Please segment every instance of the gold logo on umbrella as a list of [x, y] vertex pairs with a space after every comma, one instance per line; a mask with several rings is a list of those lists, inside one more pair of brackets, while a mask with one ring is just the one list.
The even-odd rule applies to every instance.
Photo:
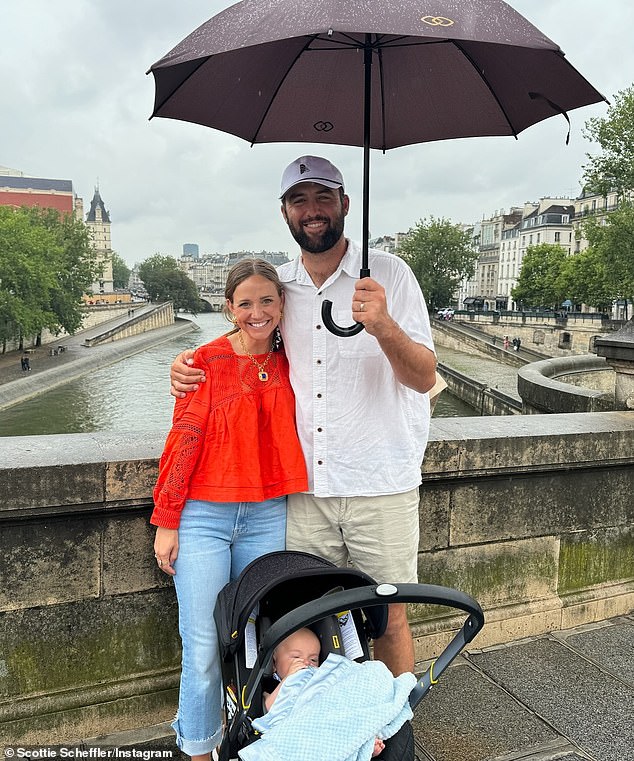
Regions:
[[434, 26], [438, 26], [447, 27], [452, 25], [456, 22], [448, 18], [439, 16], [424, 16], [420, 19], [425, 23]]

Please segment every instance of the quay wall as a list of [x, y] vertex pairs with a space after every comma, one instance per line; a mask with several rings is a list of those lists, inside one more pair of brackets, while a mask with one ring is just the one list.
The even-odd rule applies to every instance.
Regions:
[[522, 414], [522, 402], [496, 389], [492, 388], [465, 375], [444, 364], [439, 362], [438, 369], [448, 388], [455, 396], [464, 401], [477, 411], [481, 415], [492, 416], [516, 414]]
[[[164, 437], [102, 434], [0, 438], [0, 677], [0, 737], [7, 742], [36, 743], [72, 742], [169, 720], [174, 715], [179, 674], [179, 645], [176, 604], [171, 580], [158, 571], [152, 553], [151, 492]], [[634, 412], [608, 412], [572, 415], [538, 415], [434, 420], [422, 472], [419, 561], [419, 581], [455, 587], [473, 595], [483, 606], [487, 621], [473, 646], [481, 647], [622, 615], [634, 609]], [[457, 628], [457, 617], [435, 609], [411, 605], [410, 616], [419, 661], [434, 656]]]
[[129, 319], [122, 324], [117, 325], [98, 334], [85, 339], [83, 345], [87, 347], [91, 347], [101, 344], [108, 343], [138, 335], [156, 329], [173, 325], [175, 321], [175, 316], [172, 302], [167, 303], [159, 304], [148, 311], [147, 310], [136, 316], [134, 314], [134, 308], [128, 310]]
[[594, 338], [608, 334], [621, 324], [599, 316], [578, 314], [567, 317], [544, 316], [539, 314], [516, 312], [504, 312], [500, 314], [474, 313], [460, 313], [456, 314], [451, 322], [460, 325], [477, 327], [501, 342], [506, 334], [511, 340], [516, 337], [521, 338], [522, 348], [535, 350], [549, 356], [569, 356], [594, 351]]

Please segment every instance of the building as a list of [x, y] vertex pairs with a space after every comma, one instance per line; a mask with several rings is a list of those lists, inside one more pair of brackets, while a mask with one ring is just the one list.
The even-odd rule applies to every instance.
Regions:
[[[92, 285], [93, 298], [96, 301], [111, 301], [114, 293], [111, 238], [111, 222], [109, 214], [100, 195], [99, 188], [95, 187], [93, 198], [91, 202], [90, 209], [87, 213], [85, 223], [89, 231], [93, 248], [99, 253], [99, 260], [102, 265], [101, 277]], [[106, 298], [101, 298], [107, 294], [111, 294]]]
[[23, 206], [55, 209], [61, 213], [70, 214], [77, 213], [77, 202], [73, 189], [72, 182], [68, 180], [40, 178], [25, 176], [22, 172], [4, 167], [0, 167], [0, 205], [11, 206], [18, 208]]
[[199, 245], [194, 243], [184, 243], [182, 249], [183, 256], [190, 256], [196, 260], [199, 258]]
[[182, 256], [179, 262], [179, 267], [196, 285], [201, 293], [214, 294], [223, 294], [229, 269], [236, 263], [245, 258], [259, 258], [268, 261], [276, 267], [289, 261], [286, 252], [252, 252], [240, 251], [227, 254], [203, 254], [198, 260], [189, 255]]

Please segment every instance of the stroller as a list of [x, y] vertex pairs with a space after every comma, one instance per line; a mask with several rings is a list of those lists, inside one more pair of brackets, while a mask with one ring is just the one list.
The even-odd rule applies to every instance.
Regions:
[[[272, 656], [277, 645], [290, 634], [303, 627], [310, 627], [321, 640], [320, 664], [332, 652], [360, 661], [370, 659], [369, 642], [381, 636], [387, 624], [387, 604], [411, 602], [452, 607], [464, 611], [468, 617], [446, 648], [417, 682], [408, 699], [413, 710], [448, 666], [481, 629], [484, 623], [483, 611], [475, 600], [463, 593], [440, 586], [416, 584], [378, 584], [364, 572], [349, 568], [340, 568], [326, 560], [304, 552], [280, 551], [262, 556], [245, 568], [239, 578], [224, 587], [217, 599], [214, 616], [218, 633], [223, 683], [226, 730], [218, 752], [219, 761], [232, 761], [238, 758], [238, 751], [257, 740], [260, 735], [251, 722], [264, 714], [264, 692], [272, 691]], [[414, 761], [415, 753], [412, 726], [407, 721], [394, 736], [385, 741], [385, 748], [378, 758], [382, 761]]]

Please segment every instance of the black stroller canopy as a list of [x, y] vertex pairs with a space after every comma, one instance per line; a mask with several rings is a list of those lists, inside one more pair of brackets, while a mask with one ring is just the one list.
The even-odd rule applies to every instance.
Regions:
[[[262, 556], [247, 566], [237, 580], [225, 586], [218, 596], [214, 613], [218, 633], [221, 657], [225, 660], [236, 652], [243, 641], [247, 620], [257, 604], [266, 597], [275, 599], [279, 608], [276, 612], [277, 617], [338, 587], [349, 589], [371, 585], [376, 583], [369, 575], [355, 569], [343, 569], [322, 558], [303, 552], [279, 551]], [[386, 626], [387, 611], [385, 606], [373, 606], [363, 610], [368, 623], [369, 635], [374, 639], [382, 634]]]

